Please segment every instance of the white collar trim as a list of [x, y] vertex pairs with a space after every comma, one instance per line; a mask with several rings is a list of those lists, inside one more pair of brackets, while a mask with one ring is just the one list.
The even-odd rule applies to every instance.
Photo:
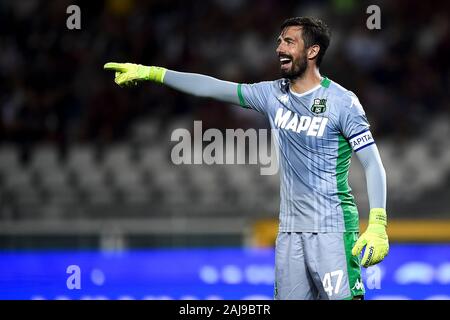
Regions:
[[305, 92], [300, 94], [301, 93], [298, 93], [294, 92], [291, 88], [289, 89], [292, 94], [298, 97], [302, 97], [309, 94], [314, 91], [320, 88], [321, 86], [321, 84], [318, 85], [309, 90]]

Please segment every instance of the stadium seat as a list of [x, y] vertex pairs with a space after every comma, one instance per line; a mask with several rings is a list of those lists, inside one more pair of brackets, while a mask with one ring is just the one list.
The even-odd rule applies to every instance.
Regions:
[[59, 160], [58, 159], [58, 154], [57, 150], [55, 146], [49, 145], [43, 145], [35, 148], [32, 154], [30, 168], [35, 171], [47, 171], [45, 172], [51, 171], [54, 167], [58, 165]]
[[4, 145], [0, 146], [0, 178], [2, 174], [12, 170], [17, 170], [20, 165], [18, 150], [12, 145]]

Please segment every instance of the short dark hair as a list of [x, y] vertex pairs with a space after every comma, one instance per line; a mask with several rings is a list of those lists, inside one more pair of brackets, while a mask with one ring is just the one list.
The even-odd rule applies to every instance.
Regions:
[[323, 57], [328, 47], [330, 42], [331, 34], [329, 29], [327, 25], [319, 19], [315, 18], [307, 17], [296, 17], [285, 20], [281, 26], [281, 30], [283, 30], [287, 27], [293, 26], [297, 26], [301, 27], [303, 31], [302, 36], [306, 49], [314, 45], [319, 45], [320, 49], [317, 56], [316, 65], [320, 66]]

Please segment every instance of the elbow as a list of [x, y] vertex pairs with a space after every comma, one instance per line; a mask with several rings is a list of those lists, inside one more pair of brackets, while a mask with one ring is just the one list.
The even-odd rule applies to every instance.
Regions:
[[378, 176], [380, 181], [382, 181], [386, 182], [387, 177], [386, 176], [386, 171], [382, 163], [380, 162], [375, 162], [373, 163], [368, 165], [366, 169], [366, 175], [368, 172], [372, 172], [372, 174]]
[[193, 95], [200, 98], [211, 98], [211, 94], [208, 92], [203, 91], [205, 90], [199, 90], [195, 91], [191, 94]]
[[385, 178], [386, 176], [386, 172], [385, 168], [381, 162], [382, 161], [366, 161], [361, 163], [367, 175], [368, 172], [376, 172], [381, 176]]
[[386, 179], [386, 171], [384, 166], [382, 165], [384, 164], [380, 164], [380, 170], [381, 174], [384, 178], [385, 181]]
[[377, 159], [379, 160], [375, 162], [375, 164], [378, 168], [379, 171], [381, 175], [385, 177], [386, 175], [386, 171], [384, 166], [382, 162], [381, 163], [381, 159]]

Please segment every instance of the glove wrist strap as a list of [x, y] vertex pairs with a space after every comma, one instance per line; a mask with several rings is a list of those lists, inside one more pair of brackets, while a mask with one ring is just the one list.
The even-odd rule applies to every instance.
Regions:
[[151, 66], [150, 66], [148, 70], [148, 80], [158, 83], [163, 83], [165, 74], [167, 70], [166, 68]]
[[369, 225], [372, 224], [382, 225], [382, 226], [386, 227], [387, 225], [387, 217], [385, 209], [381, 208], [374, 208], [370, 210], [369, 217]]

